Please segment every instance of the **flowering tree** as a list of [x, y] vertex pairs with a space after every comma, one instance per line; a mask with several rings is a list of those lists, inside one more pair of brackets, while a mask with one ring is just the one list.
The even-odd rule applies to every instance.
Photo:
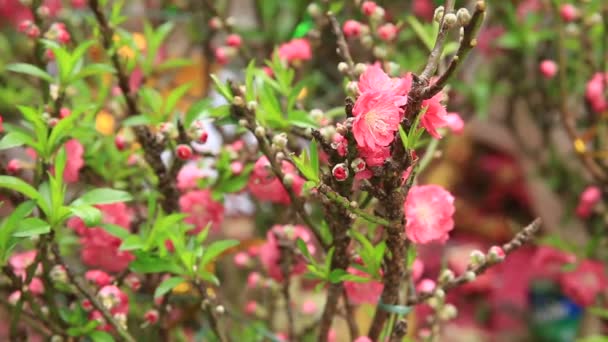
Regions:
[[[584, 96], [570, 96], [569, 88], [581, 80], [567, 72], [569, 58], [583, 45], [605, 37], [606, 22], [585, 42], [572, 42], [565, 26], [600, 8], [600, 1], [592, 1], [583, 9], [556, 1], [523, 1], [516, 10], [510, 2], [494, 5], [482, 0], [462, 4], [449, 0], [437, 7], [430, 1], [413, 1], [411, 10], [367, 1], [262, 1], [254, 3], [255, 29], [248, 30], [217, 1], [193, 1], [174, 6], [188, 15], [193, 38], [176, 24], [180, 14], [167, 21], [157, 19], [155, 4], [142, 5], [151, 20], [143, 22], [143, 33], [128, 32], [130, 3], [105, 0], [73, 1], [0, 1], [0, 17], [7, 17], [6, 40], [22, 46], [12, 49], [0, 76], [10, 79], [1, 99], [9, 114], [2, 116], [0, 148], [10, 156], [1, 165], [2, 213], [0, 232], [1, 286], [8, 338], [17, 341], [40, 337], [52, 340], [180, 340], [198, 338], [205, 340], [368, 341], [438, 340], [443, 326], [468, 308], [457, 301], [475, 292], [488, 299], [504, 293], [518, 306], [534, 278], [551, 279], [576, 306], [605, 318], [606, 275], [601, 248], [607, 242], [599, 209], [608, 170], [589, 150], [602, 149], [605, 120], [592, 117], [582, 122], [592, 133], [580, 134], [567, 99], [585, 103], [590, 115], [606, 113], [606, 46], [594, 56], [591, 49]], [[448, 98], [455, 98], [461, 110], [488, 110], [492, 80], [471, 81], [474, 68], [467, 56], [478, 47], [487, 57], [498, 52], [509, 56], [509, 62], [533, 60], [534, 70], [543, 78], [535, 88], [542, 105], [516, 85], [526, 68], [506, 74], [514, 87], [501, 95], [514, 103], [518, 97], [529, 99], [530, 111], [554, 107], [583, 167], [575, 172], [593, 177], [572, 212], [589, 224], [589, 241], [584, 255], [550, 229], [540, 247], [527, 246], [541, 227], [541, 219], [514, 217], [518, 229], [485, 245], [452, 240], [460, 211], [465, 211], [455, 191], [424, 177], [444, 148], [446, 137], [464, 132], [462, 115], [447, 110]], [[557, 42], [558, 63], [548, 58], [535, 61], [526, 54], [546, 42]], [[517, 163], [503, 156], [487, 159], [484, 168], [500, 179], [498, 171]], [[171, 42], [180, 39], [197, 46], [198, 60], [189, 60], [189, 52], [171, 52]], [[532, 12], [555, 14], [558, 37], [551, 35]], [[529, 203], [529, 195], [508, 183], [497, 191]], [[483, 24], [484, 18], [503, 12], [508, 29]], [[551, 341], [573, 335], [536, 332]], [[537, 151], [538, 171], [553, 165], [542, 158]], [[448, 243], [460, 246], [434, 259]], [[531, 305], [547, 299], [532, 290]], [[529, 261], [525, 272], [507, 265], [521, 265]], [[228, 77], [209, 69], [234, 71]], [[527, 154], [525, 138], [517, 142]], [[411, 317], [426, 317], [414, 324]]]

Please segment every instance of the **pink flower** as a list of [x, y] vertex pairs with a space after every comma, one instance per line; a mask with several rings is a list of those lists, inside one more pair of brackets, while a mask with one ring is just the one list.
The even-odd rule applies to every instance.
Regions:
[[433, 19], [434, 11], [435, 6], [431, 0], [414, 0], [412, 4], [413, 7], [412, 10], [415, 15], [424, 19], [428, 21], [430, 21]]
[[256, 272], [252, 272], [248, 275], [247, 280], [247, 286], [250, 288], [256, 288], [260, 282], [261, 281], [261, 277], [260, 273]]
[[80, 9], [86, 6], [86, 0], [71, 0], [72, 7]]
[[343, 157], [346, 155], [347, 151], [348, 143], [346, 139], [342, 134], [336, 133], [333, 137], [333, 141], [331, 146], [337, 151], [339, 155]]
[[64, 171], [63, 175], [65, 182], [69, 183], [73, 183], [78, 181], [79, 177], [79, 171], [84, 165], [83, 154], [84, 156], [84, 148], [77, 139], [72, 139], [66, 142], [65, 146], [67, 157], [67, 162]]
[[226, 51], [226, 48], [222, 47], [217, 47], [216, 49], [215, 47], [214, 53], [215, 59], [218, 64], [223, 65], [227, 64], [229, 60], [228, 55]]
[[365, 15], [370, 16], [373, 14], [377, 7], [377, 5], [375, 2], [371, 1], [364, 1], [362, 5], [362, 10]]
[[413, 263], [412, 266], [411, 273], [412, 271], [412, 278], [415, 282], [416, 281], [421, 277], [424, 271], [424, 264], [420, 259], [416, 258]]
[[589, 217], [592, 213], [594, 208], [601, 200], [602, 194], [600, 188], [596, 186], [588, 186], [581, 194], [579, 200], [576, 210], [576, 214], [581, 218], [585, 219]]
[[505, 33], [505, 29], [500, 26], [489, 26], [482, 29], [481, 30], [478, 37], [478, 43], [476, 47], [485, 57], [491, 57], [499, 53], [501, 49], [498, 47], [497, 42], [500, 37]]
[[[383, 165], [386, 159], [390, 157], [390, 147], [384, 147], [374, 150], [367, 148], [363, 147], [359, 147], [359, 154], [365, 161], [368, 167], [380, 166]], [[371, 177], [371, 174], [368, 175]]]
[[345, 22], [343, 26], [343, 32], [346, 37], [350, 37], [354, 38], [358, 37], [361, 33], [361, 28], [362, 24], [359, 22], [355, 20], [350, 19]]
[[302, 313], [311, 315], [317, 312], [318, 308], [317, 304], [313, 301], [311, 300], [307, 300], [302, 304], [301, 311]]
[[211, 222], [211, 230], [217, 232], [219, 229], [224, 217], [224, 207], [221, 203], [214, 201], [209, 190], [194, 190], [182, 195], [179, 200], [180, 210], [189, 215], [184, 221], [195, 226], [195, 228], [189, 232], [193, 234], [199, 233]]
[[353, 125], [353, 134], [359, 146], [374, 151], [387, 146], [394, 140], [394, 134], [398, 129], [400, 121], [400, 117], [403, 112], [402, 106], [406, 104], [406, 97], [402, 96], [396, 96], [392, 93], [387, 91], [381, 92], [365, 92], [357, 98], [353, 109], [353, 113], [355, 117]]
[[608, 73], [603, 74], [597, 72], [587, 84], [586, 91], [586, 99], [590, 104], [592, 108], [596, 113], [600, 113], [608, 109], [608, 103], [604, 94], [605, 84], [608, 80]]
[[464, 131], [464, 122], [463, 120], [458, 113], [452, 112], [448, 113], [445, 117], [445, 121], [446, 123], [448, 128], [455, 134], [462, 134]]
[[558, 70], [558, 66], [556, 62], [552, 60], [544, 60], [540, 63], [539, 68], [540, 70], [542, 75], [547, 79], [551, 79], [557, 74]]
[[377, 33], [380, 39], [381, 39], [388, 42], [394, 40], [397, 35], [398, 29], [397, 31], [397, 27], [394, 24], [390, 23], [386, 23], [378, 28]]
[[36, 250], [29, 251], [18, 253], [13, 254], [9, 259], [9, 264], [13, 269], [14, 273], [19, 276], [25, 276], [25, 272], [27, 268], [34, 262], [37, 254]]
[[438, 128], [444, 127], [448, 125], [447, 118], [447, 112], [444, 106], [439, 102], [443, 96], [441, 92], [436, 95], [430, 99], [422, 101], [422, 107], [426, 109], [420, 120], [420, 124], [424, 127], [431, 136], [437, 139], [441, 139], [441, 135], [437, 131]]
[[599, 262], [589, 260], [585, 260], [579, 264], [574, 271], [563, 274], [560, 281], [561, 286], [566, 296], [570, 298], [578, 304], [585, 307], [593, 304], [597, 295], [608, 289], [608, 278], [605, 273], [603, 264]]
[[241, 37], [237, 34], [231, 34], [227, 36], [226, 40], [226, 44], [229, 46], [238, 48], [241, 46], [242, 42], [242, 41]]
[[254, 314], [257, 308], [257, 302], [255, 301], [248, 301], [245, 306], [244, 312], [249, 315], [250, 315]]
[[454, 227], [453, 215], [455, 211], [454, 202], [454, 198], [448, 191], [437, 185], [423, 185], [411, 187], [404, 205], [404, 209], [406, 220], [406, 226], [405, 228], [407, 237], [415, 243], [424, 244], [434, 241], [445, 242], [448, 238], [448, 234]]
[[289, 63], [296, 64], [300, 62], [310, 60], [312, 57], [312, 53], [310, 44], [308, 40], [301, 38], [295, 39], [283, 44], [279, 47], [278, 52], [280, 58], [289, 62]]
[[403, 99], [401, 97], [406, 95], [410, 90], [412, 81], [411, 74], [402, 78], [392, 78], [384, 72], [379, 63], [375, 63], [375, 64], [367, 66], [364, 73], [360, 77], [358, 83], [358, 88], [359, 94], [363, 94], [367, 92], [373, 92], [386, 91], [395, 95], [395, 105], [400, 106], [406, 105], [401, 103], [407, 100], [407, 98]]
[[234, 257], [234, 262], [237, 267], [241, 268], [245, 267], [250, 263], [250, 259], [249, 255], [245, 252], [238, 252]]
[[541, 10], [542, 6], [542, 2], [539, 0], [525, 0], [521, 1], [517, 8], [517, 15], [519, 19], [523, 19], [530, 14], [532, 14]]
[[113, 278], [110, 275], [103, 271], [99, 270], [90, 270], [85, 273], [85, 279], [96, 284], [97, 286], [102, 287], [108, 285], [112, 282]]
[[[127, 268], [130, 262], [134, 260], [134, 256], [128, 252], [119, 250], [121, 243], [120, 239], [107, 233], [104, 229], [97, 227], [87, 228], [82, 220], [78, 218], [73, 218], [68, 221], [68, 227], [72, 228], [80, 236], [81, 252], [81, 259], [86, 266], [100, 269], [107, 272], [120, 272]], [[96, 206], [101, 210], [103, 217], [103, 222], [107, 224], [112, 224], [123, 227], [124, 229], [129, 230], [130, 221], [131, 214], [127, 207], [124, 203], [115, 203]]]
[[[256, 161], [248, 183], [248, 190], [253, 196], [260, 200], [281, 204], [290, 204], [291, 200], [284, 186], [278, 178], [274, 175], [267, 157], [263, 156]], [[305, 180], [299, 176], [295, 167], [286, 160], [281, 163], [283, 173], [292, 175], [294, 179], [292, 186], [295, 193], [299, 195]]]
[[565, 22], [571, 22], [577, 19], [578, 17], [578, 10], [574, 5], [570, 4], [562, 4], [560, 8], [560, 15]]
[[129, 299], [128, 295], [116, 286], [114, 285], [107, 285], [100, 289], [97, 295], [101, 300], [103, 304], [110, 308], [112, 314], [122, 313], [127, 314], [128, 310]]
[[564, 265], [576, 262], [576, 256], [548, 246], [539, 246], [531, 260], [531, 264], [530, 266], [536, 270], [536, 276], [546, 278], [556, 279], [561, 274], [561, 270]]
[[193, 189], [198, 187], [197, 184], [198, 180], [203, 178], [207, 175], [205, 171], [201, 169], [194, 163], [188, 163], [181, 168], [177, 176], [177, 185], [178, 189], [183, 190]]
[[[294, 241], [301, 238], [306, 244], [310, 253], [314, 254], [316, 249], [312, 240], [311, 234], [306, 227], [298, 225], [293, 226], [289, 225], [274, 225], [267, 233], [266, 237], [267, 241], [262, 247], [259, 252], [259, 257], [262, 264], [267, 271], [270, 277], [278, 281], [282, 281], [284, 277], [280, 267], [281, 253], [276, 235], [286, 239]], [[304, 260], [296, 259], [291, 269], [292, 275], [300, 274], [306, 271], [306, 264]]]
[[429, 293], [433, 292], [436, 286], [436, 282], [430, 279], [423, 279], [417, 284], [416, 289], [419, 292]]
[[[349, 301], [355, 304], [361, 304], [365, 303], [376, 304], [378, 301], [383, 290], [383, 284], [384, 283], [370, 279], [368, 282], [364, 282], [344, 281], [344, 287]], [[346, 270], [351, 274], [362, 277], [370, 277], [369, 275], [353, 267], [350, 267]]]

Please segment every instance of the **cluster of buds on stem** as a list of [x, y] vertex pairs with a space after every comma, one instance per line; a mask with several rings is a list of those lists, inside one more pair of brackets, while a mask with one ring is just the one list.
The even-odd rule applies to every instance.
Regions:
[[23, 20], [18, 26], [19, 33], [20, 32], [25, 33], [27, 36], [33, 39], [39, 37], [41, 32], [37, 25], [36, 25], [30, 20]]

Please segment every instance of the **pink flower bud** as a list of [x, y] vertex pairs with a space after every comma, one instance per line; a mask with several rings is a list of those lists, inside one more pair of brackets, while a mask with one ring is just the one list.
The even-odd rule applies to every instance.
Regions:
[[335, 165], [333, 169], [332, 170], [332, 175], [339, 181], [343, 181], [347, 179], [348, 177], [348, 169], [344, 163], [340, 163], [340, 164]]
[[498, 246], [492, 246], [488, 251], [487, 255], [489, 260], [493, 262], [499, 262], [504, 260], [506, 256], [506, 254], [502, 248]]
[[242, 42], [242, 38], [237, 34], [231, 34], [227, 36], [226, 40], [226, 44], [229, 46], [233, 47], [238, 48], [241, 46]]
[[252, 272], [248, 275], [247, 282], [247, 286], [250, 288], [256, 288], [260, 282], [261, 278], [261, 277], [260, 273], [256, 272]]
[[59, 119], [57, 118], [49, 118], [48, 123], [49, 127], [55, 127], [59, 121]]
[[8, 302], [13, 305], [16, 305], [19, 300], [21, 297], [21, 291], [15, 291], [11, 293], [8, 298]]
[[125, 277], [124, 282], [126, 285], [134, 291], [138, 291], [141, 287], [141, 281], [137, 275], [133, 274], [130, 274]]
[[251, 259], [250, 258], [248, 254], [244, 252], [238, 252], [234, 257], [234, 261], [235, 265], [241, 268], [243, 268], [247, 266], [250, 262]]
[[562, 19], [566, 22], [571, 22], [577, 19], [578, 17], [578, 10], [574, 5], [570, 4], [563, 4], [560, 8], [560, 15]]
[[351, 37], [355, 38], [360, 36], [361, 32], [361, 28], [362, 26], [360, 22], [351, 19], [346, 21], [343, 26], [343, 32], [346, 37]]
[[206, 130], [202, 130], [199, 132], [198, 141], [199, 143], [203, 144], [207, 142], [209, 135], [207, 131]]
[[372, 342], [372, 341], [369, 337], [365, 336], [361, 336], [357, 338], [353, 341], [356, 342]]
[[230, 164], [232, 174], [238, 175], [243, 171], [244, 167], [242, 162], [238, 161], [235, 161]]
[[8, 164], [7, 167], [7, 173], [10, 174], [15, 174], [19, 172], [22, 168], [21, 162], [17, 159], [11, 159]]
[[310, 300], [306, 300], [302, 305], [301, 309], [302, 313], [311, 315], [316, 313], [318, 309], [318, 307], [316, 303], [314, 301]]
[[365, 161], [361, 158], [357, 158], [351, 162], [351, 168], [357, 173], [358, 173], [365, 170], [366, 169], [366, 165]]
[[377, 33], [380, 38], [381, 39], [385, 41], [391, 41], [396, 38], [397, 32], [397, 28], [394, 24], [390, 23], [386, 23], [378, 28]]
[[60, 43], [65, 44], [69, 43], [71, 39], [71, 37], [68, 31], [64, 30], [60, 30], [58, 33], [57, 38]]
[[145, 312], [144, 316], [144, 320], [148, 323], [150, 324], [154, 324], [158, 322], [159, 316], [159, 312], [156, 310], [152, 309]]
[[28, 28], [26, 32], [25, 32], [27, 36], [33, 39], [39, 37], [40, 35], [40, 31], [38, 27], [34, 25], [32, 25], [32, 26]]
[[26, 33], [28, 30], [33, 24], [34, 23], [30, 20], [22, 20], [18, 25], [18, 31], [21, 32]]
[[208, 24], [211, 29], [213, 30], [217, 30], [221, 28], [222, 27], [222, 23], [221, 19], [217, 17], [214, 17], [210, 19]]
[[576, 214], [581, 218], [587, 218], [591, 215], [594, 208], [596, 204], [600, 202], [602, 194], [600, 188], [596, 186], [589, 186], [582, 192], [580, 196], [578, 205], [576, 209]]
[[557, 63], [552, 60], [544, 60], [540, 63], [539, 67], [542, 75], [547, 79], [551, 79], [556, 75], [558, 71], [558, 67]]
[[64, 107], [60, 109], [60, 118], [63, 118], [61, 119], [68, 117], [71, 113], [70, 109]]
[[433, 292], [436, 286], [435, 282], [433, 280], [429, 279], [422, 279], [418, 284], [416, 288], [418, 292], [422, 292], [429, 293]]
[[373, 14], [377, 7], [377, 5], [375, 2], [371, 1], [364, 1], [362, 5], [362, 11], [365, 15], [370, 16]]
[[257, 302], [253, 301], [248, 301], [245, 306], [245, 310], [244, 310], [246, 314], [250, 315], [254, 314], [257, 308]]
[[116, 135], [114, 142], [117, 149], [121, 151], [125, 149], [126, 145], [126, 143], [125, 138], [121, 135]]
[[228, 57], [227, 53], [225, 48], [221, 47], [219, 47], [215, 49], [214, 53], [216, 61], [221, 65], [227, 64], [229, 60]]
[[81, 306], [85, 311], [89, 311], [93, 309], [93, 306], [90, 300], [86, 299], [85, 299], [81, 301]]
[[90, 270], [85, 273], [85, 279], [95, 284], [100, 287], [102, 287], [110, 284], [113, 280], [111, 276], [105, 272], [100, 270]]
[[462, 134], [464, 130], [464, 122], [458, 113], [452, 112], [453, 113], [449, 113], [445, 116], [445, 120], [447, 124], [447, 127], [455, 134]]
[[178, 145], [176, 149], [176, 153], [178, 157], [179, 158], [183, 160], [189, 160], [192, 156], [193, 152], [191, 147], [189, 145], [181, 144], [179, 145]]

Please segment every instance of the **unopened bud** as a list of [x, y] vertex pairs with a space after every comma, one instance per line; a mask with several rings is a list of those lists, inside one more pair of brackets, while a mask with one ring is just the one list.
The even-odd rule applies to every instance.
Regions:
[[258, 127], [255, 127], [254, 133], [256, 136], [261, 138], [265, 136], [266, 134], [265, 128], [261, 126], [256, 126]]
[[284, 177], [283, 181], [284, 185], [289, 186], [293, 185], [294, 181], [294, 177], [293, 174], [286, 174]]
[[384, 19], [385, 14], [385, 10], [382, 7], [378, 6], [377, 6], [374, 11], [371, 17], [372, 20], [380, 21]]
[[225, 310], [224, 306], [220, 305], [218, 305], [217, 307], [216, 305], [215, 311], [219, 314], [224, 314], [225, 312]]
[[318, 18], [321, 14], [321, 9], [319, 5], [315, 3], [311, 3], [307, 8], [307, 11], [310, 16], [314, 18]]
[[458, 21], [456, 14], [452, 13], [446, 13], [444, 17], [444, 23], [448, 29], [455, 27]]
[[233, 101], [232, 100], [233, 105], [234, 105], [238, 107], [243, 107], [245, 103], [244, 102], [243, 98], [240, 96], [234, 96]]
[[466, 271], [464, 275], [464, 277], [468, 282], [472, 281], [476, 279], [476, 275], [475, 272], [471, 271]]
[[445, 10], [443, 6], [440, 6], [436, 8], [434, 12], [433, 19], [435, 21], [438, 23], [440, 23], [443, 17]]
[[443, 300], [445, 297], [445, 291], [443, 289], [439, 288], [435, 291], [434, 296], [437, 298], [441, 300]]
[[248, 123], [246, 119], [239, 119], [238, 124], [241, 126], [247, 126]]
[[322, 120], [323, 116], [323, 111], [319, 109], [314, 109], [310, 111], [310, 115], [312, 119], [318, 122]]
[[455, 278], [453, 271], [450, 270], [450, 269], [446, 269], [442, 271], [439, 278], [440, 283], [447, 283], [451, 281]]
[[247, 104], [247, 109], [250, 111], [255, 111], [257, 108], [257, 102], [255, 101], [249, 101]]
[[347, 93], [353, 95], [357, 94], [358, 90], [358, 83], [354, 81], [351, 81], [347, 83], [346, 89]]
[[455, 306], [451, 304], [446, 304], [442, 309], [439, 314], [440, 319], [445, 321], [453, 319], [457, 316], [457, 310]]
[[337, 181], [343, 181], [347, 179], [349, 173], [348, 169], [344, 163], [338, 163], [340, 164], [336, 164], [332, 170], [332, 174]]
[[473, 250], [470, 255], [470, 261], [471, 265], [476, 266], [478, 266], [484, 263], [486, 259], [486, 258], [484, 253], [478, 250]]
[[493, 246], [489, 249], [488, 254], [488, 259], [489, 261], [494, 263], [503, 261], [505, 259], [506, 255], [504, 251], [501, 247], [497, 246]]
[[347, 63], [343, 62], [340, 62], [338, 65], [338, 69], [340, 73], [345, 74], [347, 73], [349, 68]]
[[360, 75], [364, 73], [367, 68], [367, 65], [363, 63], [357, 63], [355, 66], [355, 73], [358, 75]]
[[469, 12], [466, 8], [460, 8], [457, 12], [456, 14], [458, 22], [459, 25], [464, 26], [468, 25], [471, 19], [471, 16]]
[[281, 133], [279, 134], [274, 136], [273, 139], [273, 144], [275, 144], [278, 149], [284, 149], [288, 142], [287, 134], [285, 133]]
[[375, 46], [373, 49], [373, 53], [376, 58], [379, 59], [385, 59], [387, 55], [387, 51], [384, 47], [380, 46]]

